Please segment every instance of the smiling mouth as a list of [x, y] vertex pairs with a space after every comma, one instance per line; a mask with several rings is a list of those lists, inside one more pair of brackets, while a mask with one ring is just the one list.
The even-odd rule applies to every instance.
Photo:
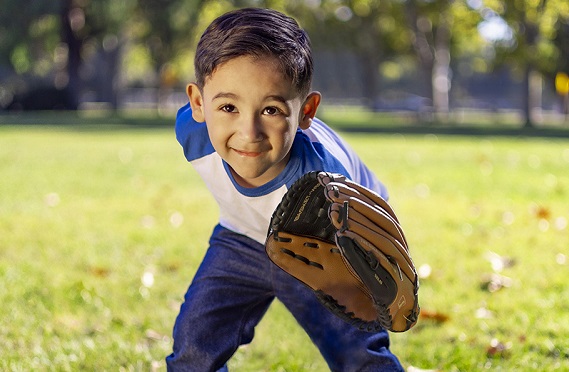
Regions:
[[256, 157], [261, 155], [263, 153], [261, 152], [253, 152], [237, 150], [238, 149], [233, 149], [238, 155], [246, 157]]

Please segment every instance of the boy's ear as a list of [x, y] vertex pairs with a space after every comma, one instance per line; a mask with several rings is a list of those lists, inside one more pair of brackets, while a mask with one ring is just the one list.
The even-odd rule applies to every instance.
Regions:
[[189, 99], [190, 105], [192, 109], [192, 116], [195, 121], [200, 122], [204, 122], [205, 118], [203, 104], [203, 98], [200, 90], [198, 86], [194, 83], [189, 83], [186, 88], [186, 92]]
[[304, 130], [309, 128], [311, 124], [311, 120], [313, 119], [316, 114], [319, 105], [321, 100], [321, 93], [314, 91], [309, 94], [303, 104], [301, 115], [301, 118], [299, 122], [299, 127]]

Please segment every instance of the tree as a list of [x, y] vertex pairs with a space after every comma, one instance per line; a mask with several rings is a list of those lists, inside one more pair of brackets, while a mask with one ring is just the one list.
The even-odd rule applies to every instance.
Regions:
[[[43, 0], [25, 1], [5, 0], [0, 18], [0, 63], [5, 66], [10, 66], [13, 71], [19, 75], [37, 76], [44, 80], [50, 80], [55, 88], [69, 90], [76, 106], [81, 90], [81, 81], [80, 72], [86, 53], [85, 46], [91, 47], [103, 44], [104, 39], [119, 32], [124, 14], [128, 14], [133, 1], [91, 0], [61, 0], [57, 1]], [[23, 6], [27, 11], [21, 11]]]
[[175, 78], [172, 74], [177, 75], [177, 72], [172, 70], [171, 64], [176, 58], [180, 51], [190, 49], [195, 43], [194, 33], [200, 24], [199, 20], [202, 9], [208, 2], [207, 0], [138, 0], [132, 23], [137, 23], [138, 32], [134, 34], [132, 42], [144, 44], [149, 51], [156, 73], [159, 78], [158, 85], [163, 88], [172, 84]]
[[[2, 10], [0, 14], [0, 77], [3, 81], [0, 85], [0, 107], [5, 107], [12, 102], [13, 94], [22, 93], [27, 87], [27, 82], [22, 76], [38, 76], [44, 80], [49, 77], [58, 61], [58, 54], [54, 52], [59, 45], [58, 24], [58, 8], [56, 3], [45, 1], [19, 0], [5, 0], [2, 4]], [[21, 11], [24, 6], [26, 11]]]
[[85, 78], [81, 73], [86, 59], [98, 58], [97, 71], [90, 72], [100, 75], [90, 78], [102, 93], [97, 99], [110, 101], [113, 107], [117, 107], [118, 76], [121, 70], [122, 50], [127, 38], [132, 38], [129, 42], [140, 43], [149, 51], [157, 74], [164, 77], [158, 81], [160, 86], [168, 83], [168, 65], [175, 57], [181, 48], [190, 48], [193, 42], [192, 33], [198, 23], [200, 11], [206, 0], [126, 0], [122, 1], [106, 0], [41, 0], [27, 1], [26, 12], [21, 11], [21, 1], [5, 0], [0, 18], [0, 64], [11, 67], [17, 74], [25, 74], [51, 79], [56, 88], [64, 88], [70, 91], [75, 100], [79, 100]]
[[356, 58], [360, 75], [359, 84], [362, 88], [362, 94], [371, 108], [375, 107], [381, 88], [381, 77], [379, 67], [381, 62], [392, 53], [393, 47], [390, 37], [395, 31], [397, 22], [393, 22], [394, 16], [401, 20], [400, 6], [395, 2], [372, 0], [324, 0], [317, 2], [292, 2], [286, 8], [287, 12], [299, 20], [311, 36], [315, 51], [331, 51], [335, 53], [352, 53]]
[[[565, 82], [566, 83], [565, 88], [569, 83], [569, 17], [558, 17], [555, 27], [555, 37], [553, 41], [556, 47], [559, 51], [559, 56], [557, 59], [556, 73], [554, 78], [556, 85], [559, 85], [565, 77], [568, 77]], [[569, 92], [556, 86], [556, 90], [560, 97], [561, 112], [565, 115], [565, 121], [569, 123]]]
[[406, 19], [411, 33], [410, 37], [412, 46], [424, 78], [426, 90], [424, 94], [432, 99], [434, 112], [438, 115], [440, 119], [445, 119], [449, 111], [449, 95], [452, 79], [451, 58], [465, 52], [464, 44], [467, 39], [472, 52], [472, 47], [481, 44], [475, 29], [480, 17], [474, 12], [463, 1], [433, 0], [405, 0], [405, 7]]
[[569, 17], [569, 3], [565, 0], [533, 0], [529, 1], [513, 0], [489, 0], [485, 2], [487, 7], [481, 8], [481, 12], [485, 13], [487, 20], [498, 17], [506, 22], [512, 34], [505, 38], [495, 40], [494, 45], [497, 52], [496, 65], [507, 64], [511, 66], [522, 76], [523, 88], [523, 110], [525, 126], [531, 128], [534, 124], [533, 109], [541, 104], [537, 100], [540, 96], [542, 83], [539, 76], [547, 76], [551, 78], [559, 67], [560, 57], [563, 53], [563, 46], [556, 44], [554, 40], [562, 40], [563, 36], [559, 36], [562, 25]]
[[456, 53], [473, 52], [473, 45], [480, 46], [482, 40], [478, 37], [476, 26], [480, 19], [479, 15], [461, 1], [422, 0], [383, 1], [377, 0], [351, 0], [347, 1], [321, 1], [317, 8], [299, 6], [287, 8], [298, 18], [304, 20], [311, 34], [318, 44], [350, 49], [356, 52], [361, 63], [362, 82], [366, 96], [372, 104], [379, 94], [381, 84], [380, 65], [390, 59], [396, 60], [409, 56], [414, 56], [423, 79], [418, 82], [419, 93], [433, 102], [433, 109], [444, 117], [449, 109], [449, 93], [452, 78], [451, 63], [451, 56]]

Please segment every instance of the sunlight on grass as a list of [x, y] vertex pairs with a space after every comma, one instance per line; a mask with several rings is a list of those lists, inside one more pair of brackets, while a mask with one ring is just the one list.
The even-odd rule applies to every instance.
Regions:
[[[0, 336], [4, 343], [0, 348], [0, 370], [153, 370], [165, 370], [164, 357], [171, 352], [171, 329], [186, 289], [202, 257], [217, 216], [216, 206], [196, 173], [186, 162], [170, 128], [131, 129], [118, 127], [80, 132], [72, 127], [1, 127], [0, 132], [0, 289]], [[392, 348], [406, 366], [444, 371], [497, 370], [564, 370], [569, 368], [569, 303], [569, 263], [567, 259], [569, 242], [569, 139], [447, 137], [430, 135], [368, 134], [344, 135], [365, 161], [388, 186], [393, 204], [405, 229], [417, 267], [423, 267], [420, 294], [423, 315], [416, 327], [407, 333], [392, 335]], [[280, 303], [276, 301], [257, 329], [253, 344], [241, 347], [228, 366], [239, 371], [321, 371], [327, 369], [317, 350]]]

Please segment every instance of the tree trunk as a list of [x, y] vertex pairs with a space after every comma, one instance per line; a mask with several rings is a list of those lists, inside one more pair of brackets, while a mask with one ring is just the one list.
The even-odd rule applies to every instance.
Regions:
[[376, 105], [379, 92], [378, 86], [379, 78], [379, 60], [378, 53], [372, 50], [364, 50], [359, 53], [359, 57], [361, 69], [362, 85], [362, 94], [366, 100], [366, 104], [369, 108], [373, 109]]
[[73, 24], [73, 13], [72, 0], [62, 0], [60, 17], [61, 23], [62, 41], [68, 46], [67, 71], [68, 79], [67, 88], [71, 102], [73, 108], [77, 108], [79, 104], [79, 97], [81, 90], [81, 84], [79, 72], [81, 64], [81, 55], [82, 41], [77, 37], [73, 28], [78, 26]]
[[433, 108], [436, 112], [437, 108], [434, 95], [434, 88], [436, 80], [435, 71], [435, 48], [431, 43], [434, 41], [429, 42], [429, 37], [432, 36], [432, 29], [420, 28], [419, 23], [425, 21], [424, 16], [421, 21], [418, 11], [418, 6], [416, 1], [407, 1], [405, 8], [406, 17], [413, 34], [413, 48], [415, 52], [424, 83], [420, 90], [422, 95], [428, 98], [433, 104]]
[[566, 124], [569, 124], [569, 94], [566, 94], [563, 98], [563, 104], [562, 108], [564, 115], [564, 120]]
[[102, 76], [97, 80], [98, 94], [97, 100], [101, 102], [108, 102], [113, 110], [117, 110], [119, 105], [118, 98], [118, 94], [122, 91], [121, 70], [121, 61], [123, 45], [120, 37], [113, 38], [112, 41], [103, 42], [103, 49], [101, 52], [101, 67], [100, 65]]
[[450, 42], [451, 32], [449, 28], [447, 16], [441, 13], [440, 24], [436, 31], [434, 60], [432, 70], [432, 94], [434, 110], [438, 120], [447, 121], [449, 110], [449, 92], [451, 84], [450, 61], [451, 61], [450, 48]]
[[535, 127], [536, 113], [541, 110], [542, 84], [541, 77], [538, 72], [534, 70], [530, 64], [528, 64], [525, 69], [524, 73], [522, 95], [522, 102], [523, 106], [522, 108], [524, 123], [524, 127], [529, 128]]
[[530, 101], [530, 73], [531, 69], [528, 64], [524, 71], [522, 86], [522, 108], [524, 123], [524, 127], [529, 128], [533, 127], [531, 116]]
[[[450, 70], [450, 56], [446, 50], [439, 50], [436, 52], [437, 56], [432, 72], [433, 106], [438, 119], [445, 121], [448, 117], [449, 109]], [[449, 57], [444, 57], [441, 55], [446, 55]]]

